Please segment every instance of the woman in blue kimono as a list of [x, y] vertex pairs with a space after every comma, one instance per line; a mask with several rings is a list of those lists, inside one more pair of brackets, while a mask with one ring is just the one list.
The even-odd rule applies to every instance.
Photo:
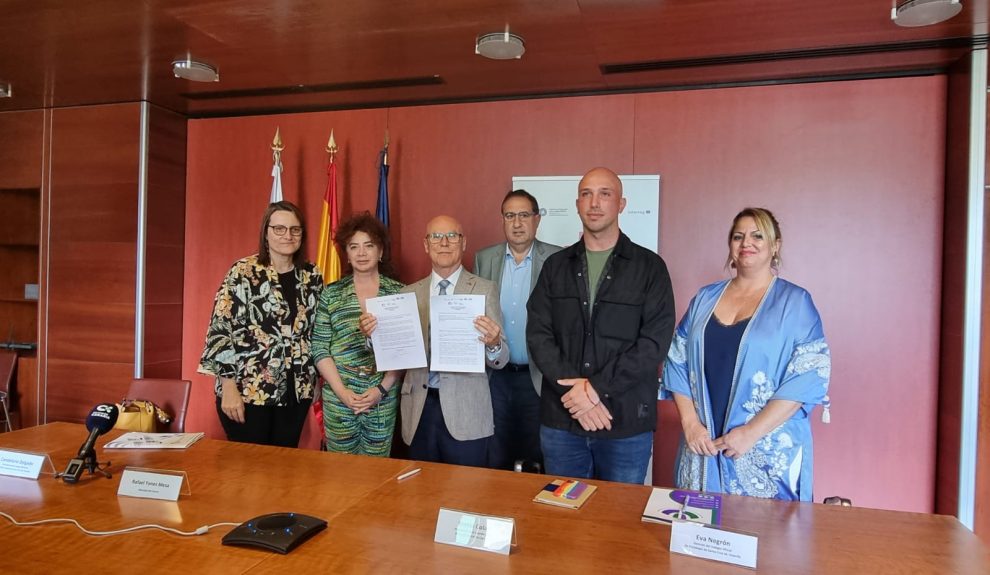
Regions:
[[770, 211], [759, 208], [747, 208], [737, 215], [730, 230], [728, 266], [735, 270], [735, 277], [703, 287], [692, 300], [675, 333], [664, 368], [660, 397], [675, 399], [684, 433], [676, 464], [676, 485], [681, 488], [787, 500], [812, 501], [813, 457], [810, 415], [816, 404], [824, 404], [822, 420], [827, 422], [830, 357], [820, 318], [808, 291], [778, 277], [781, 241], [780, 226]]

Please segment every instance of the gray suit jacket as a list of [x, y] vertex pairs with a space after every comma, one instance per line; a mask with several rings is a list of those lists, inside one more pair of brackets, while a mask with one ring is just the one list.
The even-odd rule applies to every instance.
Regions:
[[[451, 435], [460, 442], [491, 436], [494, 432], [492, 405], [487, 373], [466, 373], [440, 372], [440, 402], [445, 423]], [[429, 376], [428, 367], [407, 370], [401, 389], [400, 402], [403, 440], [407, 445], [411, 444], [419, 423], [426, 399]], [[499, 300], [499, 291], [493, 283], [461, 269], [453, 294], [482, 294], [486, 296], [486, 316], [502, 324]], [[412, 292], [416, 294], [427, 357], [430, 353], [429, 324], [429, 308], [431, 275], [402, 289], [404, 293]], [[485, 359], [488, 366], [494, 369], [501, 369], [508, 361], [509, 349], [503, 333], [501, 350], [495, 360]]]
[[[485, 248], [475, 253], [474, 273], [495, 283], [500, 294], [507, 243], [503, 242]], [[545, 261], [551, 255], [561, 250], [561, 247], [543, 242], [535, 239], [532, 254], [532, 277], [530, 291], [535, 287]], [[541, 394], [542, 380], [542, 374], [536, 366], [535, 362], [530, 361], [529, 366], [530, 375], [537, 394]]]

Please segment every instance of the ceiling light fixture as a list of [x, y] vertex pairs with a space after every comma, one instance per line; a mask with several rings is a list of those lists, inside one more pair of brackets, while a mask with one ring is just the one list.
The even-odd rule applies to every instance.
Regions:
[[501, 60], [516, 59], [520, 59], [525, 52], [525, 43], [522, 37], [515, 34], [510, 34], [508, 24], [504, 32], [490, 33], [481, 35], [476, 38], [476, 42], [475, 53], [490, 59]]
[[175, 77], [200, 82], [219, 82], [219, 76], [218, 69], [214, 66], [187, 58], [184, 60], [175, 60], [172, 64], [173, 73]]
[[0, 82], [0, 98], [12, 98], [12, 84], [5, 82]]
[[891, 18], [897, 26], [908, 27], [915, 27], [931, 25], [943, 22], [957, 15], [963, 9], [959, 0], [907, 0], [891, 10]]

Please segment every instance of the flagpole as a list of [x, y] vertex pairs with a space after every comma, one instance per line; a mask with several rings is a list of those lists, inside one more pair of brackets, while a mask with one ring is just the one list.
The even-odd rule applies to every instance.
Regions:
[[336, 171], [335, 156], [338, 151], [333, 129], [326, 147], [329, 158], [327, 169], [328, 182], [323, 202], [316, 263], [323, 275], [324, 283], [329, 284], [341, 278], [341, 262], [334, 241], [339, 216], [336, 198]]

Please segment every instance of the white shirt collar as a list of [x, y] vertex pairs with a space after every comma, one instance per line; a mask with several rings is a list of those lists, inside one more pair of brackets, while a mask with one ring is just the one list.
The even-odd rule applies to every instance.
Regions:
[[441, 280], [445, 279], [449, 281], [450, 285], [447, 289], [447, 294], [450, 295], [454, 294], [453, 289], [456, 285], [460, 274], [463, 269], [463, 265], [461, 265], [451, 274], [446, 278], [441, 278], [434, 270], [431, 274], [431, 295], [439, 295], [439, 284]]

